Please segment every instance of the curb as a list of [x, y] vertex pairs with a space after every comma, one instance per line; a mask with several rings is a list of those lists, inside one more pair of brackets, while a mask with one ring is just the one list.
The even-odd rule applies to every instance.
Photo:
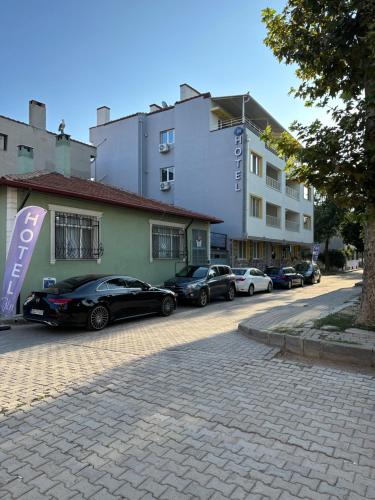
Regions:
[[26, 324], [28, 323], [23, 317], [20, 313], [19, 315], [15, 315], [9, 318], [5, 319], [1, 318], [0, 321], [0, 325], [17, 325]]
[[316, 340], [265, 330], [260, 330], [252, 328], [240, 323], [238, 326], [238, 331], [255, 341], [275, 347], [279, 347], [282, 353], [287, 352], [310, 358], [335, 361], [359, 365], [369, 367], [375, 367], [375, 348], [368, 348], [355, 345]]

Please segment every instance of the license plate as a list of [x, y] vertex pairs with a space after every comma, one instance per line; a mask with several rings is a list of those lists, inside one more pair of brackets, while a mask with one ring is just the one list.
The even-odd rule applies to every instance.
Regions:
[[36, 315], [42, 316], [44, 313], [44, 311], [39, 309], [31, 309], [31, 314]]

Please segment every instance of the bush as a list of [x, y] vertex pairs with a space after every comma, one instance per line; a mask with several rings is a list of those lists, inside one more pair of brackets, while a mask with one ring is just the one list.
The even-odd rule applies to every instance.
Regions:
[[[329, 257], [329, 265], [330, 267], [334, 267], [339, 269], [343, 269], [344, 268], [346, 263], [346, 259], [345, 255], [343, 251], [333, 249], [328, 251]], [[325, 264], [325, 255], [323, 254], [319, 254], [319, 260], [323, 263]]]

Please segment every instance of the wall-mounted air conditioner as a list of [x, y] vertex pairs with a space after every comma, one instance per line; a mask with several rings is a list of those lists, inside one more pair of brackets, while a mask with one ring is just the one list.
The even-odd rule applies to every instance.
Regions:
[[168, 152], [170, 148], [169, 144], [159, 144], [159, 151], [160, 153], [164, 153]]

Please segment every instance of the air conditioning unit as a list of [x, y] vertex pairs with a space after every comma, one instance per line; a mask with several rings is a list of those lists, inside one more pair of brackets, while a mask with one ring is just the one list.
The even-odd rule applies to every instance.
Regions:
[[160, 182], [160, 190], [163, 191], [168, 191], [171, 187], [171, 183], [167, 181], [163, 182]]
[[159, 144], [159, 151], [160, 153], [164, 153], [168, 152], [170, 148], [169, 144]]

